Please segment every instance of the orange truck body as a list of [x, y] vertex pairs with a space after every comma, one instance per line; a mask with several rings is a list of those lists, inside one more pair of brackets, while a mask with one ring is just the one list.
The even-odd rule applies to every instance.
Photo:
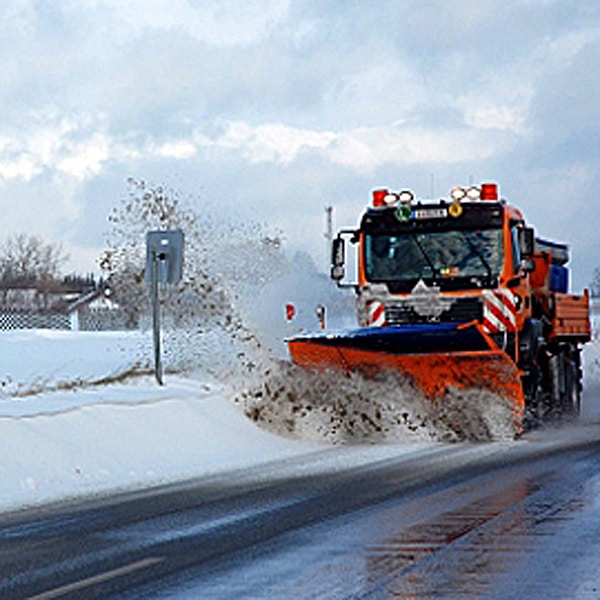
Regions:
[[[287, 340], [292, 361], [305, 368], [363, 372], [367, 375], [390, 368], [410, 378], [427, 397], [441, 400], [450, 389], [488, 389], [502, 394], [513, 406], [517, 431], [552, 414], [576, 414], [579, 410], [581, 387], [580, 348], [591, 337], [589, 291], [578, 294], [568, 293], [568, 248], [563, 244], [537, 239], [518, 208], [499, 199], [496, 184], [482, 184], [480, 188], [460, 191], [447, 200], [414, 202], [414, 197], [381, 190], [373, 192], [375, 206], [367, 208], [357, 229], [343, 230], [335, 241], [332, 256], [332, 278], [356, 292], [359, 327], [353, 331], [300, 334]], [[357, 275], [355, 283], [344, 283], [344, 235], [357, 245]]]

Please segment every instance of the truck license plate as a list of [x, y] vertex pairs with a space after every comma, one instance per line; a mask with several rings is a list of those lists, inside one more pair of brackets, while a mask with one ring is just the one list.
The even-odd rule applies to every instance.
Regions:
[[437, 208], [433, 209], [429, 209], [425, 210], [421, 209], [415, 211], [415, 218], [418, 219], [446, 218], [448, 215], [446, 208]]

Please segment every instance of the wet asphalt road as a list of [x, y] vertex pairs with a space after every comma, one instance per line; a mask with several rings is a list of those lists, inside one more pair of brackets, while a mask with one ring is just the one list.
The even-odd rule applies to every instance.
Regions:
[[503, 460], [484, 458], [477, 463], [439, 476], [435, 483], [407, 489], [380, 503], [291, 531], [266, 543], [242, 551], [223, 560], [191, 570], [161, 582], [149, 585], [123, 598], [252, 598], [377, 599], [381, 598], [418, 599], [440, 598], [549, 599], [600, 599], [600, 429], [594, 428], [587, 443], [566, 438], [565, 445], [542, 454], [508, 452]]
[[[315, 475], [262, 478], [256, 473], [226, 481], [204, 481], [71, 506], [42, 509], [0, 518], [0, 598], [465, 598], [600, 598], [600, 425], [589, 425], [570, 430], [539, 432], [517, 443], [441, 446], [407, 457], [388, 458], [371, 465]], [[310, 462], [323, 458], [316, 454], [306, 459], [305, 473], [311, 473]]]

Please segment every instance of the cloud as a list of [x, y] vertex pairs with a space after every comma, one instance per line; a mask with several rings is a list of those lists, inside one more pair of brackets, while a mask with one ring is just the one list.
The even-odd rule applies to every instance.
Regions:
[[30, 232], [54, 239], [67, 227], [77, 223], [81, 215], [82, 206], [77, 197], [78, 193], [78, 184], [69, 178], [56, 176], [52, 178], [41, 176], [27, 182], [25, 186], [17, 179], [5, 181], [2, 185], [2, 193], [0, 197], [0, 209], [5, 226], [2, 232], [2, 239], [13, 232]]
[[502, 150], [506, 140], [502, 135], [498, 136], [467, 128], [440, 130], [399, 125], [394, 127], [361, 129], [350, 132], [341, 136], [339, 142], [330, 154], [330, 158], [335, 162], [353, 167], [359, 170], [373, 170], [385, 164], [401, 166], [406, 165], [444, 163], [457, 163], [482, 160], [490, 157]]
[[[600, 67], [600, 28], [577, 36], [571, 36], [554, 44], [552, 49], [561, 57], [557, 59], [556, 68], [547, 70], [539, 80], [536, 89], [536, 101], [531, 113], [531, 122], [535, 132], [530, 141], [540, 149], [537, 155], [532, 152], [532, 162], [547, 161], [551, 164], [566, 162], [596, 162], [600, 157], [600, 150], [598, 146], [598, 136], [600, 132], [600, 89], [596, 75]], [[557, 51], [560, 47], [565, 53]]]
[[286, 126], [280, 123], [263, 124], [254, 127], [242, 122], [231, 122], [226, 124], [225, 133], [213, 140], [204, 139], [204, 145], [221, 149], [238, 150], [251, 162], [273, 162], [285, 165], [296, 159], [300, 153], [315, 150], [324, 150], [335, 137], [335, 133], [327, 131], [313, 131]]
[[[375, 3], [296, 0], [131, 0], [69, 0], [57, 3], [7, 0], [0, 5], [0, 46], [4, 59], [0, 77], [0, 190], [17, 201], [33, 227], [66, 235], [80, 243], [97, 238], [104, 212], [115, 202], [128, 174], [153, 181], [172, 176], [183, 191], [201, 189], [209, 197], [225, 189], [253, 214], [255, 206], [269, 207], [268, 218], [298, 229], [289, 238], [322, 240], [322, 231], [312, 235], [308, 211], [321, 213], [323, 197], [336, 198], [338, 214], [352, 215], [361, 209], [348, 198], [362, 198], [373, 185], [401, 186], [444, 189], [473, 177], [499, 179], [515, 197], [523, 189], [536, 219], [546, 219], [539, 196], [552, 189], [531, 182], [547, 176], [555, 183], [559, 174], [573, 183], [560, 188], [565, 201], [577, 206], [579, 193], [599, 187], [600, 88], [594, 76], [600, 65], [600, 5], [562, 0], [456, 1], [381, 0]], [[589, 220], [572, 213], [572, 226], [581, 237], [594, 235]], [[8, 229], [26, 223], [5, 201]], [[277, 201], [302, 196], [301, 210]]]
[[188, 140], [173, 140], [157, 146], [152, 145], [149, 149], [150, 154], [169, 159], [186, 160], [194, 157], [197, 153], [197, 146]]
[[78, 179], [86, 179], [95, 175], [101, 171], [103, 163], [109, 159], [110, 155], [110, 141], [108, 137], [101, 133], [96, 133], [87, 139], [71, 145], [67, 152], [67, 156], [59, 160], [56, 165], [57, 171], [64, 173]]
[[289, 7], [289, 0], [145, 0], [141, 2], [123, 2], [119, 0], [89, 0], [85, 3], [88, 7], [109, 9], [115, 21], [125, 27], [127, 35], [140, 35], [149, 30], [182, 32], [200, 41], [217, 46], [230, 46], [251, 44], [267, 35], [287, 18]]
[[56, 114], [32, 114], [29, 128], [23, 131], [13, 131], [2, 138], [0, 149], [0, 179], [21, 179], [28, 181], [47, 172], [51, 175], [64, 175], [81, 180], [97, 175], [101, 171], [103, 163], [111, 156], [111, 142], [108, 136], [102, 132], [102, 125], [85, 115], [67, 116]]
[[514, 139], [506, 135], [501, 126], [495, 129], [488, 121], [483, 128], [470, 127], [438, 129], [398, 122], [375, 127], [363, 127], [344, 131], [314, 130], [289, 126], [279, 122], [254, 125], [241, 121], [221, 121], [216, 135], [208, 135], [201, 127], [184, 137], [150, 138], [146, 141], [138, 135], [111, 136], [104, 129], [102, 116], [96, 121], [90, 115], [54, 116], [39, 120], [29, 131], [0, 139], [0, 177], [7, 179], [19, 178], [28, 181], [46, 172], [69, 176], [77, 180], [85, 180], [97, 176], [109, 161], [132, 159], [139, 161], [161, 158], [183, 161], [194, 160], [201, 151], [207, 158], [215, 160], [225, 152], [239, 153], [250, 163], [268, 163], [287, 165], [307, 154], [314, 154], [329, 162], [363, 172], [370, 172], [384, 164], [406, 165], [436, 163], [457, 163], [469, 160], [482, 160], [509, 148]]
[[495, 131], [487, 123], [485, 131], [467, 127], [440, 130], [412, 125], [401, 122], [378, 127], [366, 127], [343, 131], [317, 131], [290, 127], [279, 123], [263, 124], [253, 127], [246, 123], [232, 122], [226, 124], [224, 133], [212, 139], [197, 132], [196, 139], [201, 147], [239, 152], [250, 162], [270, 162], [286, 165], [308, 153], [315, 154], [332, 163], [355, 169], [359, 172], [371, 172], [385, 164], [401, 166], [418, 164], [449, 163], [483, 160], [508, 149], [514, 142], [514, 136], [506, 135], [502, 129]]

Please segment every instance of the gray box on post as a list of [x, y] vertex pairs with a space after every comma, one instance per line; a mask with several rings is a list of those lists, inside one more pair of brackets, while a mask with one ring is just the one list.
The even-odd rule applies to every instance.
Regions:
[[157, 279], [159, 283], [175, 283], [181, 280], [183, 265], [183, 248], [184, 242], [182, 229], [172, 229], [174, 230], [152, 231], [148, 231], [146, 237], [147, 245], [145, 278], [148, 283], [152, 281], [153, 262], [155, 264]]

